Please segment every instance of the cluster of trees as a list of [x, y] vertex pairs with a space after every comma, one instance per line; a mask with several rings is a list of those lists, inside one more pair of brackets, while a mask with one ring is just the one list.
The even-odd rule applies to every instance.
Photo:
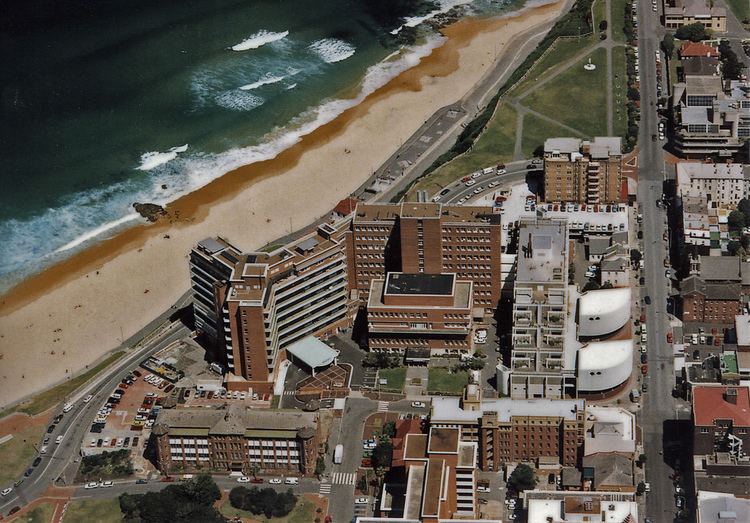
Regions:
[[742, 72], [745, 67], [744, 63], [739, 59], [727, 40], [722, 40], [718, 48], [720, 55], [720, 59], [723, 79], [728, 80], [739, 80]]
[[694, 23], [685, 25], [684, 25], [677, 29], [675, 33], [676, 38], [683, 40], [689, 40], [694, 42], [698, 42], [710, 38], [710, 32], [704, 27], [702, 23]]
[[510, 475], [507, 483], [509, 488], [518, 492], [533, 489], [537, 483], [537, 479], [533, 469], [525, 464], [519, 464]]
[[750, 251], [750, 238], [743, 233], [742, 229], [746, 227], [750, 227], [750, 200], [743, 198], [738, 204], [737, 209], [731, 212], [728, 217], [728, 225], [730, 232], [739, 236], [737, 240], [730, 241], [728, 245], [728, 252], [732, 255], [746, 256]]
[[477, 357], [473, 357], [462, 360], [453, 367], [455, 371], [476, 370], [482, 370], [486, 363], [484, 359]]
[[102, 477], [123, 477], [132, 475], [134, 471], [130, 457], [130, 450], [122, 449], [113, 452], [105, 451], [100, 454], [82, 457], [81, 464], [78, 473], [83, 481], [98, 479]]
[[256, 487], [248, 488], [241, 486], [233, 488], [230, 492], [229, 499], [231, 506], [237, 509], [248, 511], [256, 515], [263, 514], [266, 518], [277, 517], [283, 517], [289, 514], [294, 508], [298, 500], [291, 490], [285, 492], [279, 493], [272, 488], [266, 488], [260, 489]]
[[670, 33], [666, 33], [661, 43], [661, 47], [667, 57], [670, 59], [673, 57], [675, 49], [675, 41], [674, 36]]
[[393, 455], [393, 446], [389, 438], [385, 437], [381, 437], [379, 442], [373, 450], [372, 453], [371, 460], [373, 469], [380, 475], [391, 467]]
[[432, 165], [424, 172], [423, 177], [457, 156], [471, 149], [476, 140], [485, 128], [494, 112], [500, 97], [522, 77], [531, 67], [534, 63], [553, 43], [559, 36], [575, 36], [588, 34], [593, 31], [591, 13], [591, 5], [594, 0], [578, 0], [566, 14], [558, 20], [539, 44], [514, 71], [505, 83], [476, 118], [467, 124], [450, 150], [438, 157]]
[[118, 498], [125, 522], [166, 523], [189, 523], [199, 521], [203, 523], [223, 523], [227, 520], [213, 507], [213, 503], [222, 497], [219, 488], [209, 475], [200, 475], [195, 478], [178, 484], [170, 485], [158, 492], [149, 492], [145, 494], [133, 494], [124, 493]]
[[623, 7], [624, 11], [624, 18], [623, 31], [628, 42], [631, 46], [637, 38], [636, 30], [632, 18], [632, 9], [630, 4], [626, 2]]
[[370, 352], [365, 357], [363, 361], [364, 366], [379, 368], [395, 368], [401, 366], [402, 361], [402, 357], [398, 355], [378, 352]]
[[638, 108], [636, 104], [640, 99], [640, 94], [638, 89], [634, 87], [636, 74], [635, 69], [635, 56], [633, 50], [629, 48], [626, 52], [626, 60], [627, 82], [628, 86], [627, 93], [628, 100], [627, 105], [627, 115], [628, 121], [627, 126], [627, 130], [623, 146], [624, 151], [628, 152], [632, 150], [637, 142], [638, 132], [639, 128], [637, 123], [639, 116]]

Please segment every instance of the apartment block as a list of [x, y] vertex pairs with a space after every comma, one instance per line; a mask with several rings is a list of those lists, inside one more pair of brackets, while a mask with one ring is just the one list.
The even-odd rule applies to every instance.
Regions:
[[738, 81], [725, 82], [728, 87], [725, 91], [721, 78], [714, 76], [692, 76], [686, 78], [686, 82], [674, 84], [673, 104], [679, 114], [675, 142], [676, 151], [683, 157], [697, 159], [718, 158], [725, 159], [734, 157], [747, 158], [747, 144], [750, 137], [750, 83]]
[[483, 399], [479, 385], [469, 383], [462, 398], [452, 397], [433, 397], [430, 421], [431, 427], [459, 428], [461, 441], [478, 442], [480, 469], [485, 470], [500, 470], [504, 463], [530, 461], [543, 457], [556, 458], [561, 466], [576, 466], [582, 454], [585, 434], [586, 404], [584, 399], [568, 400], [536, 399], [520, 400], [507, 398], [493, 399]]
[[575, 395], [574, 375], [566, 372], [572, 366], [566, 364], [564, 346], [567, 331], [566, 322], [568, 314], [568, 233], [565, 221], [538, 220], [534, 221], [521, 221], [519, 228], [517, 266], [513, 302], [512, 350], [509, 393], [512, 398], [562, 398]]
[[220, 325], [221, 319], [220, 309], [215, 302], [216, 285], [228, 280], [241, 256], [241, 251], [220, 236], [216, 238], [207, 238], [199, 242], [189, 255], [189, 263], [195, 327], [202, 336], [206, 345], [213, 347], [217, 342], [223, 329]]
[[742, 313], [743, 304], [747, 302], [747, 296], [744, 295], [742, 285], [736, 282], [708, 282], [693, 274], [684, 280], [680, 294], [682, 300], [683, 322], [697, 322], [730, 325], [735, 323], [735, 316]]
[[[349, 325], [355, 311], [350, 307], [345, 235], [349, 232], [351, 220], [347, 218], [335, 222], [321, 224], [316, 231], [271, 252], [256, 252], [240, 254], [237, 249], [214, 252], [212, 259], [227, 263], [219, 265], [229, 273], [217, 274], [209, 288], [207, 281], [194, 277], [200, 285], [194, 284], [194, 303], [198, 314], [207, 316], [197, 327], [200, 332], [211, 326], [207, 320], [219, 321], [217, 341], [213, 347], [215, 357], [227, 371], [245, 380], [233, 383], [242, 388], [252, 387], [255, 392], [270, 393], [279, 363], [284, 359], [283, 348], [309, 335], [321, 335]], [[191, 260], [207, 246], [216, 247], [213, 240], [204, 240], [191, 255]], [[216, 315], [212, 319], [203, 311], [208, 309], [209, 291]], [[205, 275], [202, 267], [191, 261], [191, 270], [197, 276]]]
[[406, 361], [414, 363], [425, 363], [433, 355], [457, 355], [471, 351], [473, 325], [472, 316], [473, 302], [472, 281], [459, 281], [455, 273], [446, 274], [410, 273], [390, 272], [385, 280], [379, 279], [372, 280], [367, 306], [368, 344], [370, 350], [401, 353], [406, 355]]
[[739, 163], [710, 163], [678, 162], [677, 167], [677, 193], [683, 196], [687, 195], [697, 197], [704, 195], [712, 202], [724, 207], [735, 208], [741, 199], [750, 194], [750, 166]]
[[473, 307], [484, 309], [485, 314], [493, 314], [499, 301], [501, 289], [501, 230], [500, 215], [491, 207], [465, 207], [428, 203], [405, 202], [401, 204], [373, 204], [359, 203], [353, 218], [349, 250], [350, 278], [359, 298], [366, 304], [374, 280], [384, 280], [389, 272], [437, 274], [454, 273], [458, 281], [473, 281]]
[[707, 29], [714, 33], [721, 32], [726, 32], [726, 9], [707, 2], [704, 0], [674, 0], [674, 7], [665, 3], [664, 14], [664, 21], [666, 29], [677, 29], [685, 25], [700, 23]]
[[250, 410], [238, 405], [232, 405], [226, 408], [206, 408], [162, 409], [153, 428], [157, 466], [162, 472], [181, 471], [218, 470], [248, 474], [255, 466], [265, 473], [313, 475], [321, 443], [317, 415], [298, 411], [274, 411]]
[[585, 141], [575, 138], [551, 138], [546, 140], [544, 146], [544, 174], [545, 200], [549, 202], [570, 202], [584, 204], [604, 204], [619, 203], [627, 200], [627, 195], [623, 196], [622, 186], [623, 182], [622, 171], [623, 158], [621, 150], [621, 137], [597, 137], [592, 141]]

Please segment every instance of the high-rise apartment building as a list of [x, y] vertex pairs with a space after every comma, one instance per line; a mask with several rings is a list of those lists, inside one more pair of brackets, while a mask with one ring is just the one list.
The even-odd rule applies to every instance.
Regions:
[[465, 207], [428, 203], [405, 202], [401, 204], [358, 204], [353, 220], [350, 242], [350, 278], [361, 299], [366, 302], [374, 279], [385, 280], [387, 272], [438, 274], [455, 273], [457, 281], [473, 281], [473, 307], [484, 309], [485, 314], [493, 314], [500, 298], [501, 280], [501, 233], [500, 214], [494, 213], [491, 207]]
[[595, 137], [593, 141], [585, 141], [575, 138], [550, 138], [544, 142], [544, 174], [545, 200], [549, 202], [571, 202], [583, 204], [596, 204], [619, 203], [624, 201], [622, 194], [622, 172], [623, 158], [621, 150], [621, 139], [617, 137]]
[[535, 221], [522, 221], [519, 227], [519, 242], [515, 283], [514, 287], [511, 371], [509, 391], [512, 398], [533, 398], [537, 397], [562, 398], [575, 395], [573, 365], [565, 361], [566, 320], [568, 316], [568, 236], [566, 223], [562, 221], [539, 220]]

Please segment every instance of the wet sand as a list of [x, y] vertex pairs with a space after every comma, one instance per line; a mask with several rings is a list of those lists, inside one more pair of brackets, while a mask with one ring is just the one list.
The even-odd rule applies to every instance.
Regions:
[[513, 52], [504, 46], [517, 35], [554, 19], [560, 12], [563, 2], [529, 9], [505, 19], [460, 21], [442, 30], [448, 40], [415, 67], [401, 74], [359, 104], [310, 134], [272, 160], [241, 167], [167, 206], [168, 216], [153, 224], [136, 226], [94, 246], [22, 282], [0, 299], [0, 408], [68, 378], [118, 346], [122, 337], [127, 338], [171, 305], [189, 286], [187, 257], [191, 247], [204, 236], [222, 235], [243, 249], [252, 250], [328, 214], [335, 204], [364, 182], [437, 108], [455, 102], [488, 71], [498, 53]]

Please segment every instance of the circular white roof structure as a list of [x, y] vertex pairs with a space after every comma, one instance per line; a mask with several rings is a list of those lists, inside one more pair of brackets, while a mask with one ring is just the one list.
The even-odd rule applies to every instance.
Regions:
[[630, 319], [631, 293], [630, 288], [613, 288], [589, 291], [581, 295], [578, 302], [578, 335], [584, 337], [602, 336], [613, 333], [624, 326]]
[[592, 392], [605, 391], [620, 385], [630, 377], [633, 367], [633, 339], [593, 342], [588, 344], [578, 350], [577, 361], [577, 390], [585, 392]]

